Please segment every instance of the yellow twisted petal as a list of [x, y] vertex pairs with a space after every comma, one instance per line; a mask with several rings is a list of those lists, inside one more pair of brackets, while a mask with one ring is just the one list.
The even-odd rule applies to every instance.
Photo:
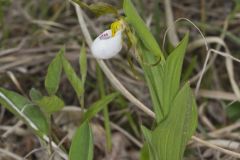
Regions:
[[117, 20], [119, 21], [116, 21], [112, 23], [110, 28], [111, 28], [112, 33], [112, 37], [114, 37], [117, 32], [122, 29], [123, 29], [123, 25], [122, 20]]

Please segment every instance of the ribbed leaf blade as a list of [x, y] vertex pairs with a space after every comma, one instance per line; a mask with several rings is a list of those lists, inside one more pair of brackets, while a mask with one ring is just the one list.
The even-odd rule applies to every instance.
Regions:
[[197, 125], [197, 113], [195, 100], [188, 83], [186, 83], [182, 89], [178, 93], [172, 104], [171, 110], [170, 110], [169, 114], [165, 120], [158, 124], [157, 128], [152, 132], [150, 136], [146, 137], [145, 138], [149, 147], [149, 151], [153, 154], [151, 160], [182, 160], [185, 147], [188, 141], [194, 133]]
[[182, 71], [182, 67], [183, 61], [187, 46], [188, 42], [188, 34], [186, 34], [182, 41], [179, 44], [172, 52], [167, 58], [165, 65], [163, 65], [163, 70], [164, 72], [162, 76], [162, 86], [158, 92], [160, 99], [161, 105], [163, 108], [163, 110], [164, 116], [168, 116], [167, 115], [171, 106], [170, 105], [175, 97], [180, 87], [180, 80]]

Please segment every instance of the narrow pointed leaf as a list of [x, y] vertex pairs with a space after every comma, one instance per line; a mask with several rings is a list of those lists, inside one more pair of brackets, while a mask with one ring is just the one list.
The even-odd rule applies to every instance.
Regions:
[[102, 98], [90, 106], [86, 113], [84, 115], [82, 122], [84, 123], [85, 121], [89, 121], [91, 119], [100, 111], [105, 107], [119, 95], [118, 93], [113, 93], [111, 94], [106, 96]]
[[179, 44], [167, 58], [166, 62], [163, 68], [164, 72], [162, 76], [162, 86], [158, 92], [159, 92], [160, 99], [161, 105], [163, 108], [164, 115], [165, 117], [168, 113], [170, 108], [171, 101], [172, 102], [176, 95], [179, 89], [180, 85], [180, 80], [182, 71], [182, 67], [183, 61], [187, 46], [188, 42], [188, 34], [186, 34], [182, 41]]
[[137, 34], [137, 35], [140, 39], [144, 45], [150, 52], [150, 54], [152, 54], [163, 59], [164, 59], [163, 55], [158, 44], [149, 30], [137, 12], [131, 1], [132, 0], [124, 0], [123, 6], [124, 12], [125, 13], [127, 17], [126, 19], [129, 24], [133, 27]]
[[89, 124], [87, 123], [83, 123], [77, 130], [75, 133], [74, 138], [73, 136], [72, 143], [70, 148], [69, 159], [72, 160], [93, 160], [93, 140], [92, 131]]
[[78, 76], [69, 62], [63, 55], [62, 57], [62, 63], [64, 71], [67, 76], [68, 79], [70, 83], [74, 89], [78, 97], [79, 97], [83, 94], [84, 90], [82, 83], [82, 82]]
[[47, 74], [45, 78], [45, 87], [49, 95], [54, 95], [57, 91], [58, 90], [61, 76], [62, 69], [61, 56], [63, 53], [64, 55], [65, 50], [66, 49], [62, 48], [57, 55], [52, 61], [49, 65], [48, 67]]
[[81, 48], [79, 59], [80, 70], [81, 72], [82, 83], [84, 84], [86, 79], [87, 71], [87, 63], [86, 48], [84, 43]]
[[0, 104], [5, 107], [16, 116], [20, 119], [21, 119], [29, 126], [40, 136], [47, 135], [48, 133], [49, 127], [46, 118], [39, 108], [26, 98], [22, 96], [17, 93], [7, 90], [3, 88], [0, 88]]
[[156, 58], [150, 54], [148, 50], [146, 50], [144, 46], [140, 45], [139, 44], [139, 49], [141, 49], [143, 59], [142, 66], [144, 70], [145, 76], [151, 96], [153, 105], [154, 111], [156, 115], [156, 120], [158, 123], [168, 115], [170, 107], [171, 107], [170, 104], [176, 95], [179, 89], [180, 85], [180, 80], [182, 68], [183, 61], [186, 50], [186, 49], [188, 42], [188, 33], [180, 43], [167, 58], [166, 62], [161, 62], [157, 65], [155, 66], [151, 66], [145, 63], [151, 63], [157, 60], [156, 59]]

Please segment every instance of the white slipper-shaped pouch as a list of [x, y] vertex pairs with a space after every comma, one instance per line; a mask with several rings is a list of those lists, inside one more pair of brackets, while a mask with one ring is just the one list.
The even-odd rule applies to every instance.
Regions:
[[117, 31], [115, 35], [113, 37], [112, 34], [112, 30], [105, 30], [101, 35], [96, 38], [92, 44], [91, 48], [92, 54], [93, 54], [95, 58], [100, 59], [107, 59], [111, 58], [115, 56], [119, 53], [122, 48], [122, 30]]

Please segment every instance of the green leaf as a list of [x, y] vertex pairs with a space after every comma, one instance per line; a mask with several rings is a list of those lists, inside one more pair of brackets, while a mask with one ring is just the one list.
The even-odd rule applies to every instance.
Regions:
[[62, 48], [57, 55], [49, 65], [48, 68], [47, 74], [45, 80], [45, 87], [49, 95], [53, 95], [57, 92], [59, 85], [61, 76], [62, 68], [61, 57], [63, 53], [64, 55], [65, 49], [66, 48]]
[[187, 82], [181, 90], [180, 90], [172, 103], [171, 109], [166, 119], [160, 123], [158, 125], [154, 131], [145, 135], [145, 138], [149, 147], [149, 152], [153, 155], [151, 160], [182, 160], [185, 147], [188, 141], [194, 133], [197, 125], [197, 113], [195, 100], [188, 83]]
[[123, 8], [126, 15], [127, 16], [126, 21], [133, 27], [137, 34], [137, 35], [140, 39], [144, 45], [150, 52], [152, 54], [158, 57], [161, 57], [163, 61], [164, 59], [164, 57], [162, 53], [158, 44], [149, 30], [137, 12], [131, 1], [132, 0], [124, 0]]
[[108, 14], [113, 14], [117, 16], [118, 16], [118, 12], [116, 8], [113, 6], [109, 4], [102, 2], [97, 2], [90, 5], [88, 5], [80, 0], [72, 0], [76, 3], [83, 8], [85, 8], [92, 12], [97, 16], [100, 16]]
[[91, 119], [100, 111], [105, 107], [109, 104], [107, 103], [109, 103], [119, 95], [119, 93], [113, 93], [111, 94], [106, 96], [102, 98], [90, 106], [86, 113], [84, 115], [82, 120], [83, 124], [85, 121], [89, 121]]
[[92, 131], [88, 123], [83, 123], [77, 130], [72, 140], [72, 143], [70, 148], [69, 159], [72, 160], [93, 160], [93, 140]]
[[86, 48], [84, 42], [81, 48], [79, 59], [80, 70], [81, 72], [82, 83], [84, 84], [86, 79], [87, 71], [87, 63]]
[[45, 96], [41, 98], [42, 99], [36, 101], [37, 105], [41, 107], [42, 110], [46, 113], [51, 114], [55, 112], [59, 111], [64, 107], [64, 103], [63, 100], [62, 100], [58, 97], [54, 95], [52, 96]]
[[179, 44], [168, 57], [165, 64], [163, 68], [164, 72], [162, 76], [162, 87], [158, 91], [160, 98], [161, 105], [163, 108], [164, 117], [168, 114], [170, 107], [171, 102], [172, 102], [176, 95], [179, 89], [180, 85], [180, 80], [182, 71], [182, 67], [183, 61], [187, 46], [188, 42], [188, 34], [186, 34], [182, 41]]
[[66, 74], [69, 81], [72, 86], [77, 94], [78, 98], [83, 94], [84, 90], [82, 83], [82, 82], [78, 76], [77, 75], [73, 68], [66, 58], [63, 55], [62, 58], [62, 63], [65, 74]]
[[30, 92], [29, 93], [31, 100], [34, 102], [41, 99], [43, 97], [41, 92], [38, 90], [34, 88], [31, 88]]
[[170, 104], [176, 95], [179, 89], [180, 85], [180, 80], [182, 68], [183, 60], [188, 42], [188, 33], [184, 38], [168, 57], [166, 61], [161, 61], [158, 65], [154, 66], [149, 65], [148, 63], [153, 63], [157, 59], [149, 53], [149, 51], [142, 45], [140, 43], [138, 49], [142, 55], [143, 59], [142, 65], [144, 72], [144, 73], [148, 86], [150, 92], [153, 105], [154, 111], [156, 115], [156, 119], [157, 123], [158, 123], [168, 115], [170, 107]]
[[21, 119], [29, 126], [40, 136], [47, 135], [49, 130], [49, 126], [45, 116], [44, 115], [39, 108], [26, 98], [22, 96], [17, 93], [7, 90], [3, 88], [0, 88], [0, 103], [16, 116], [20, 119]]

